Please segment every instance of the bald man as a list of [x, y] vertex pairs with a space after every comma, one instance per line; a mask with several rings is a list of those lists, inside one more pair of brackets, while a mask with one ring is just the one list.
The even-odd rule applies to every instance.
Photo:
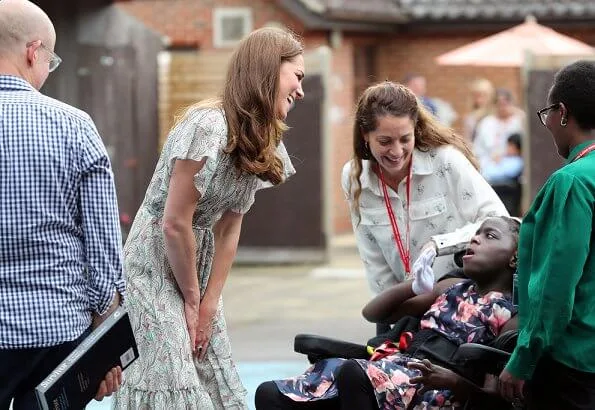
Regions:
[[[37, 6], [26, 0], [0, 0], [0, 410], [8, 409], [12, 399], [14, 410], [29, 410], [38, 408], [33, 389], [81, 342], [91, 329], [107, 317], [119, 304], [125, 288], [122, 273], [120, 231], [113, 175], [106, 151], [93, 122], [86, 113], [43, 95], [39, 91], [51, 71], [57, 68], [62, 60], [53, 52], [56, 39], [54, 27], [48, 16]], [[117, 367], [109, 372], [98, 388], [96, 399], [100, 400], [120, 388], [122, 373]]]

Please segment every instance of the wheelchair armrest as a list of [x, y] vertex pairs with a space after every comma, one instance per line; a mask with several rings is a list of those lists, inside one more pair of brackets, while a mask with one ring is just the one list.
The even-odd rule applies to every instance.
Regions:
[[508, 362], [511, 354], [502, 350], [492, 347], [474, 343], [465, 343], [459, 346], [453, 357], [453, 361], [460, 366], [470, 369], [476, 374], [483, 374], [487, 373], [494, 374], [499, 374]]
[[366, 359], [370, 358], [365, 345], [358, 344], [341, 340], [317, 335], [307, 334], [297, 334], [294, 339], [294, 351], [298, 353], [306, 354], [311, 363], [327, 358], [337, 357], [350, 359], [354, 358], [362, 359]]

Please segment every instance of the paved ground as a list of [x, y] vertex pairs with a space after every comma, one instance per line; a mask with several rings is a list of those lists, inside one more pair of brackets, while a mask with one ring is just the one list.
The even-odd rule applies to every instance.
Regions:
[[[305, 357], [293, 352], [293, 339], [296, 333], [315, 333], [360, 342], [367, 340], [374, 333], [374, 326], [361, 318], [361, 309], [370, 296], [364, 277], [363, 270], [351, 236], [333, 240], [330, 264], [322, 266], [234, 266], [224, 290], [224, 299], [227, 321], [235, 359], [242, 379], [249, 393], [249, 402], [252, 407], [254, 391], [261, 381], [276, 378], [281, 378], [297, 374], [307, 367]], [[101, 410], [109, 408], [109, 400], [101, 403], [95, 402], [88, 406], [87, 410]]]

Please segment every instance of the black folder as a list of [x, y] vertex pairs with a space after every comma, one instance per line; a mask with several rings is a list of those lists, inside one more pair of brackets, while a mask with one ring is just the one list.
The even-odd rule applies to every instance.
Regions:
[[94, 398], [101, 382], [109, 370], [119, 365], [123, 370], [138, 358], [139, 353], [127, 312], [124, 307], [120, 307], [84, 339], [82, 343], [53, 370], [35, 389], [40, 408], [44, 410], [82, 409]]

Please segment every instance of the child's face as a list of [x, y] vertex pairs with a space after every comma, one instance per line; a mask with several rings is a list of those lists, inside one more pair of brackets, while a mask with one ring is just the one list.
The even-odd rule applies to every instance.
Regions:
[[470, 278], [476, 280], [481, 279], [496, 272], [510, 269], [511, 260], [516, 250], [516, 243], [515, 236], [511, 231], [508, 222], [501, 218], [492, 218], [485, 220], [471, 240], [467, 249], [467, 253], [463, 257], [463, 265], [465, 274]]

